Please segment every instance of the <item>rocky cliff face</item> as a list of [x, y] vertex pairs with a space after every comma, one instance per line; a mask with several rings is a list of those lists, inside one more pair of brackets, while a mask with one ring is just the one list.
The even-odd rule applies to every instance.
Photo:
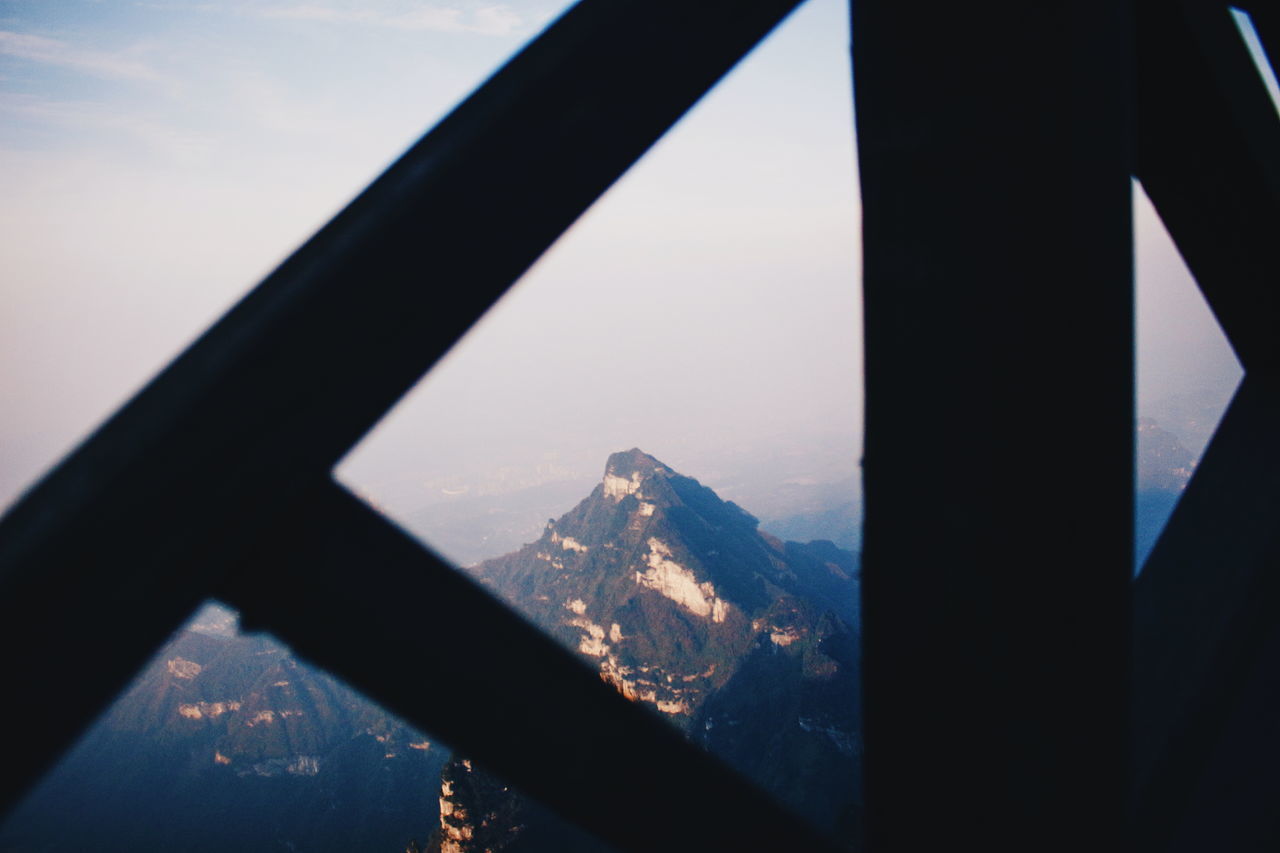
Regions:
[[[566, 515], [548, 523], [540, 539], [512, 554], [479, 564], [471, 570], [484, 583], [595, 667], [601, 678], [631, 700], [648, 705], [677, 728], [747, 774], [816, 824], [832, 829], [857, 809], [859, 742], [856, 558], [828, 543], [785, 543], [760, 531], [752, 515], [635, 448], [609, 457], [602, 480], [588, 497]], [[496, 840], [488, 828], [454, 819], [459, 810], [468, 815], [513, 812], [512, 792], [494, 793], [502, 784], [485, 782], [484, 791], [442, 805], [442, 850], [478, 849], [552, 849], [559, 843], [552, 832], [539, 842], [530, 828]], [[456, 777], [479, 772], [455, 762], [446, 771]], [[483, 846], [470, 846], [482, 831], [489, 833]]]

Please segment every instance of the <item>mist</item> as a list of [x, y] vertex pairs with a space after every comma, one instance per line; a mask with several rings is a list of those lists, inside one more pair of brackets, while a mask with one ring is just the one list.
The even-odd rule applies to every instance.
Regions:
[[[542, 505], [556, 513], [599, 477], [608, 453], [637, 446], [769, 519], [813, 506], [777, 494], [846, 494], [856, 504], [862, 416], [859, 218], [846, 3], [810, 0], [740, 65], [575, 225], [338, 467], [338, 479], [398, 519], [464, 498], [509, 495], [561, 483]], [[8, 237], [0, 247], [0, 505], [9, 502], [118, 406], [558, 10], [551, 4], [510, 3], [502, 25], [435, 31], [397, 29], [369, 3], [359, 26], [337, 27], [331, 17], [272, 17], [205, 4], [147, 9], [78, 4], [53, 17], [42, 3], [15, 3], [7, 26], [42, 50], [1, 56], [0, 221]], [[1153, 211], [1135, 184], [1139, 413], [1159, 412], [1189, 396], [1220, 412], [1239, 379], [1239, 367]], [[450, 282], [430, 279], [430, 259], [423, 259], [423, 285], [447, 294]], [[1182, 437], [1197, 452], [1207, 435]]]

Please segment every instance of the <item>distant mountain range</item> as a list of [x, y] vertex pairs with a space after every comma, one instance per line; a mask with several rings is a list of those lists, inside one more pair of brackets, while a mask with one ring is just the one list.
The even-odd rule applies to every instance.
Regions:
[[[327, 675], [296, 662], [283, 647], [265, 638], [233, 634], [230, 611], [211, 607], [196, 624], [174, 638], [72, 750], [0, 826], [0, 850], [29, 853], [76, 850], [278, 853], [285, 851], [402, 851], [414, 838], [427, 839], [437, 822], [434, 792], [448, 752], [409, 729]], [[75, 678], [75, 672], [49, 674], [57, 678]]]
[[[599, 456], [550, 452], [522, 466], [508, 460], [485, 467], [473, 460], [470, 467], [424, 480], [413, 466], [398, 465], [395, 475], [365, 471], [352, 487], [367, 500], [459, 565], [470, 565], [514, 550], [539, 535], [547, 517], [561, 515], [594, 485]], [[857, 435], [850, 429], [769, 437], [768, 444], [726, 445], [717, 453], [700, 452], [695, 456], [700, 479], [723, 497], [750, 508], [765, 530], [785, 540], [805, 542], [822, 538], [853, 552], [861, 549], [862, 502]], [[1136, 427], [1138, 557], [1145, 556], [1212, 434], [1226, 402], [1222, 389], [1205, 389], [1195, 393], [1146, 402]], [[1052, 450], [1048, 447], [1043, 458], [1045, 487], [1052, 488]]]

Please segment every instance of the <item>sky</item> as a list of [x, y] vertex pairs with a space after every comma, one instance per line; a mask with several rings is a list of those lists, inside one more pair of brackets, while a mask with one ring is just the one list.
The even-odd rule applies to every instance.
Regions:
[[[499, 3], [464, 0], [262, 0], [0, 0], [0, 507], [12, 500], [568, 4], [527, 0]], [[847, 448], [840, 476], [856, 469], [862, 405], [857, 181], [845, 2], [810, 0], [708, 96], [579, 222], [340, 468], [341, 479], [366, 494], [538, 466], [598, 472], [607, 452], [637, 445], [695, 477], [725, 449], [768, 454], [785, 436], [812, 435], [814, 446]], [[1140, 409], [1149, 401], [1210, 386], [1226, 401], [1239, 369], [1154, 214], [1135, 190]]]

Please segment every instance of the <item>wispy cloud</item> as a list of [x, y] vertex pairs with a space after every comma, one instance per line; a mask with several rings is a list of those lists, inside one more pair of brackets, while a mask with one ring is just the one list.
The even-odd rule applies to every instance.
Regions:
[[6, 55], [48, 65], [70, 68], [96, 76], [123, 79], [158, 81], [162, 79], [160, 74], [144, 63], [123, 54], [81, 48], [59, 40], [5, 30], [0, 30], [0, 55]]
[[11, 126], [54, 125], [74, 132], [80, 136], [96, 132], [103, 132], [128, 138], [142, 144], [145, 150], [179, 164], [193, 165], [205, 162], [213, 149], [213, 141], [198, 134], [186, 132], [168, 124], [114, 109], [107, 105], [81, 101], [62, 101], [26, 94], [0, 93], [0, 121], [7, 121]]
[[134, 7], [163, 11], [170, 11], [189, 12], [193, 11], [204, 12], [213, 12], [226, 11], [226, 5], [217, 3], [167, 2], [161, 2], [161, 0], [135, 0]]
[[521, 15], [509, 6], [502, 4], [485, 5], [469, 8], [418, 3], [392, 11], [381, 11], [362, 6], [342, 6], [303, 3], [285, 6], [276, 6], [258, 9], [256, 14], [269, 18], [357, 24], [403, 30], [418, 30], [444, 32], [466, 32], [484, 35], [505, 36], [520, 32], [525, 23]]
[[230, 78], [237, 111], [256, 125], [274, 135], [301, 135], [319, 138], [332, 133], [339, 122], [336, 116], [324, 110], [314, 97], [308, 98], [305, 93], [293, 92], [281, 81], [259, 72], [240, 72]]

